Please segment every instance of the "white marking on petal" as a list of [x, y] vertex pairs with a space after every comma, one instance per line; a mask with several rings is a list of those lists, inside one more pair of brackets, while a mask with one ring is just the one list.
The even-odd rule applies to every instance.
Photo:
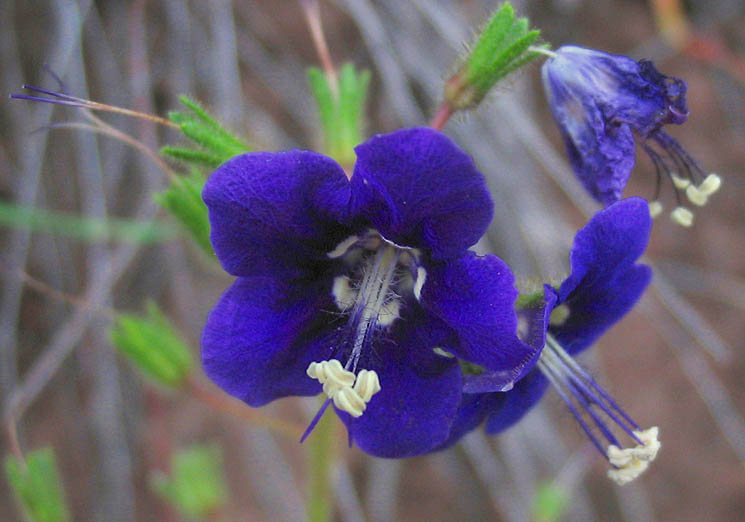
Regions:
[[394, 321], [400, 317], [400, 304], [398, 299], [392, 299], [382, 307], [380, 312], [378, 316], [377, 323], [381, 326], [387, 326], [391, 325]]
[[417, 274], [415, 284], [413, 290], [414, 295], [418, 302], [421, 300], [421, 292], [426, 280], [427, 273], [425, 268], [421, 266], [417, 268]]
[[455, 357], [452, 353], [448, 352], [442, 348], [440, 347], [435, 347], [432, 349], [435, 354], [451, 359]]
[[347, 276], [338, 276], [333, 280], [332, 293], [337, 307], [342, 311], [346, 311], [352, 306], [353, 306], [358, 295], [358, 293], [351, 285], [351, 279]]
[[341, 241], [332, 251], [327, 253], [327, 256], [332, 259], [338, 258], [344, 255], [349, 249], [353, 245], [360, 239], [357, 235], [353, 235]]

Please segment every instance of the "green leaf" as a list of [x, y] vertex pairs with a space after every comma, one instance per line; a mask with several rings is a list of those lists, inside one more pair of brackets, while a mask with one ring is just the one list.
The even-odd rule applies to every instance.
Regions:
[[353, 148], [362, 141], [362, 135], [364, 120], [364, 110], [370, 79], [369, 71], [356, 71], [353, 64], [347, 63], [340, 68], [338, 79], [338, 93], [334, 92], [325, 73], [319, 69], [312, 67], [308, 69], [308, 78], [312, 94], [315, 99], [324, 136], [325, 148], [326, 153], [344, 166], [350, 166], [354, 164], [356, 157]]
[[222, 469], [222, 461], [219, 447], [211, 446], [195, 445], [178, 452], [172, 456], [170, 476], [158, 472], [151, 475], [151, 485], [156, 492], [171, 503], [178, 511], [189, 517], [199, 519], [211, 519], [225, 504], [227, 497], [227, 490]]
[[446, 82], [444, 95], [446, 100], [455, 111], [476, 107], [479, 104], [494, 85], [509, 74], [536, 58], [540, 53], [530, 49], [540, 36], [540, 30], [529, 30], [529, 21], [525, 18], [515, 19], [513, 6], [508, 2], [504, 2], [494, 13], [476, 40], [471, 51], [458, 71]]
[[160, 150], [163, 154], [188, 164], [212, 167], [216, 167], [233, 157], [251, 150], [249, 145], [223, 127], [197, 102], [183, 95], [178, 98], [188, 111], [169, 113], [169, 119], [178, 126], [185, 137], [195, 144], [197, 148], [186, 148], [167, 146]]
[[192, 353], [165, 316], [153, 301], [146, 304], [146, 315], [117, 314], [111, 332], [112, 344], [127, 357], [144, 373], [158, 382], [170, 387], [180, 387], [188, 376], [194, 365]]
[[204, 252], [212, 259], [215, 255], [210, 240], [210, 227], [206, 205], [203, 201], [201, 195], [206, 180], [197, 169], [192, 169], [188, 176], [181, 176], [172, 178], [169, 187], [164, 191], [153, 195], [155, 201], [169, 212], [187, 231]]
[[154, 222], [142, 222], [118, 219], [101, 219], [76, 216], [34, 208], [20, 206], [5, 202], [0, 202], [0, 225], [20, 229], [26, 229], [36, 232], [70, 237], [87, 241], [115, 241], [141, 243], [150, 243], [167, 241], [178, 235], [178, 230], [165, 224]]
[[564, 490], [553, 482], [549, 482], [539, 485], [533, 504], [532, 509], [533, 515], [532, 519], [538, 522], [555, 522], [561, 519], [569, 502], [569, 496]]
[[11, 486], [27, 520], [34, 522], [65, 522], [70, 520], [58, 474], [54, 454], [50, 447], [30, 452], [25, 456], [25, 467], [12, 456], [5, 457], [5, 470], [8, 481]]

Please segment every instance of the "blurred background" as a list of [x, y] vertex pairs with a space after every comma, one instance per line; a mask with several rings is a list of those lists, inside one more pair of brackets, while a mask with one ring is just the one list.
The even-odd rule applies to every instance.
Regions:
[[[605, 478], [606, 463], [593, 450], [553, 391], [520, 424], [496, 439], [476, 430], [450, 451], [406, 460], [373, 459], [347, 446], [340, 426], [332, 477], [334, 513], [342, 521], [560, 520], [688, 521], [740, 519], [745, 511], [745, 249], [743, 193], [745, 149], [745, 5], [739, 0], [545, 0], [512, 2], [555, 48], [567, 42], [653, 60], [663, 73], [686, 78], [691, 116], [684, 126], [668, 129], [706, 168], [723, 176], [723, 189], [696, 216], [694, 228], [682, 229], [663, 215], [656, 222], [647, 259], [655, 268], [655, 285], [631, 314], [606, 335], [584, 361], [640, 424], [660, 426], [663, 450], [649, 472], [637, 483], [619, 488]], [[156, 301], [197, 355], [204, 317], [232, 280], [198, 250], [153, 201], [153, 192], [164, 190], [169, 180], [158, 162], [120, 140], [50, 123], [85, 121], [77, 109], [6, 99], [0, 103], [0, 389], [6, 414], [5, 431], [16, 432], [23, 453], [51, 445], [73, 521], [181, 520], [184, 516], [156, 485], [167, 483], [183, 450], [204, 444], [220, 455], [226, 493], [206, 520], [304, 520], [307, 487], [304, 449], [291, 434], [315, 412], [316, 400], [284, 399], [259, 410], [242, 409], [202, 379], [202, 390], [170, 390], [146, 378], [112, 348], [110, 334], [112, 311], [144, 313], [146, 299]], [[22, 83], [59, 88], [45, 67], [60, 76], [71, 94], [159, 115], [179, 108], [177, 95], [186, 93], [201, 101], [234, 131], [266, 150], [320, 147], [316, 111], [306, 83], [305, 68], [319, 63], [297, 2], [253, 0], [3, 1], [0, 7], [0, 87], [4, 94], [20, 92]], [[507, 259], [521, 282], [563, 277], [573, 233], [595, 209], [567, 168], [563, 147], [544, 100], [537, 64], [505, 81], [477, 111], [449, 122], [444, 130], [472, 155], [488, 179], [496, 205], [495, 219], [480, 248]], [[442, 85], [476, 29], [498, 3], [484, 0], [333, 0], [321, 2], [323, 22], [335, 64], [350, 61], [372, 72], [368, 133], [427, 123], [439, 106]], [[155, 152], [164, 143], [181, 144], [178, 132], [124, 115], [98, 115]], [[80, 232], [82, 225], [122, 219], [135, 226], [154, 218], [161, 228], [156, 236]], [[642, 153], [625, 194], [653, 197], [655, 171]], [[0, 520], [21, 520], [6, 478], [0, 479]], [[17, 423], [7, 421], [8, 406], [16, 407]], [[59, 216], [85, 218], [70, 223]]]

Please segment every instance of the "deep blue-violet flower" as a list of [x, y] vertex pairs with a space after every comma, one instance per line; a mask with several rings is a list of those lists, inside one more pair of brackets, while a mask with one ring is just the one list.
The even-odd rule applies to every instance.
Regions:
[[[496, 434], [512, 426], [537, 404], [550, 383], [557, 391], [590, 439], [611, 464], [609, 476], [618, 483], [627, 483], [644, 471], [659, 449], [656, 426], [644, 431], [573, 358], [592, 344], [602, 333], [626, 314], [640, 297], [651, 278], [651, 270], [645, 265], [635, 264], [647, 245], [651, 222], [647, 204], [642, 198], [630, 198], [618, 202], [597, 213], [587, 225], [577, 233], [570, 256], [571, 274], [556, 288], [546, 285], [543, 292], [524, 302], [521, 313], [521, 335], [526, 343], [542, 348], [535, 367], [508, 392], [494, 392], [490, 381], [493, 371], [465, 376], [465, 393], [449, 438], [442, 447], [448, 446], [484, 421], [487, 433]], [[617, 437], [622, 432], [637, 445], [626, 449]]]
[[706, 175], [694, 160], [677, 141], [663, 130], [665, 124], [684, 124], [689, 113], [686, 101], [687, 84], [681, 79], [663, 75], [647, 60], [636, 61], [628, 57], [574, 46], [562, 46], [542, 66], [542, 78], [552, 113], [562, 133], [573, 170], [591, 196], [606, 206], [620, 199], [635, 162], [635, 139], [650, 157], [656, 169], [657, 185], [650, 211], [654, 217], [663, 210], [658, 198], [663, 177], [669, 178], [675, 187], [678, 205], [671, 214], [674, 221], [685, 226], [692, 225], [693, 213], [681, 205], [677, 190], [684, 191], [691, 202], [700, 206], [706, 203], [709, 196], [718, 190], [722, 180], [715, 174]]
[[351, 440], [369, 454], [386, 457], [403, 457], [431, 451], [448, 438], [463, 388], [460, 360], [494, 371], [496, 389], [510, 388], [537, 355], [537, 350], [519, 340], [514, 304], [518, 295], [509, 267], [496, 256], [478, 256], [468, 250], [484, 233], [493, 215], [492, 203], [483, 177], [470, 158], [445, 135], [432, 129], [414, 128], [376, 136], [356, 148], [357, 160], [351, 179], [333, 159], [310, 151], [262, 152], [239, 155], [217, 169], [207, 182], [202, 196], [209, 210], [212, 244], [224, 270], [238, 277], [209, 315], [202, 338], [204, 370], [223, 390], [255, 407], [285, 396], [308, 396], [323, 392], [347, 427]]

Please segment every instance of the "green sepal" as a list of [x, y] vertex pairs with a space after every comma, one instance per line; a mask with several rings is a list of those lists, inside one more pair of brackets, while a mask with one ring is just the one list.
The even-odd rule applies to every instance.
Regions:
[[156, 381], [167, 386], [176, 388], [182, 386], [194, 366], [193, 356], [189, 348], [154, 302], [149, 301], [146, 306], [146, 315], [142, 316], [122, 313], [117, 314], [111, 332], [112, 344], [144, 373]]
[[205, 183], [204, 176], [195, 168], [191, 168], [189, 175], [173, 177], [170, 182], [170, 186], [164, 191], [153, 195], [155, 201], [169, 212], [189, 233], [202, 250], [212, 259], [215, 255], [210, 240], [210, 226], [207, 208], [201, 196]]
[[182, 133], [199, 148], [193, 149], [168, 146], [162, 148], [160, 153], [186, 163], [214, 168], [235, 156], [252, 150], [249, 145], [223, 127], [197, 102], [182, 94], [178, 99], [188, 110], [184, 112], [169, 112], [169, 119], [178, 126]]
[[213, 520], [217, 512], [225, 505], [227, 497], [227, 490], [224, 479], [221, 454], [219, 447], [215, 446], [194, 445], [186, 449], [179, 451], [172, 456], [169, 476], [161, 472], [152, 473], [151, 478], [151, 485], [156, 492], [170, 503], [182, 514], [195, 519], [204, 520]]
[[324, 136], [325, 152], [344, 166], [352, 166], [355, 161], [354, 147], [362, 141], [362, 134], [364, 123], [364, 108], [371, 75], [368, 70], [356, 71], [353, 64], [348, 63], [343, 65], [339, 71], [338, 82], [338, 94], [334, 92], [325, 73], [319, 69], [312, 67], [308, 69], [308, 77], [310, 88], [316, 103]]
[[25, 467], [13, 456], [7, 456], [5, 460], [5, 470], [8, 481], [17, 499], [26, 519], [31, 522], [66, 522], [70, 519], [57, 469], [54, 452], [51, 448], [44, 448], [27, 453], [25, 457]]
[[553, 482], [547, 482], [539, 485], [532, 506], [532, 520], [539, 522], [555, 522], [561, 520], [563, 516], [569, 501], [569, 497], [563, 489]]
[[527, 64], [541, 53], [529, 48], [539, 39], [540, 30], [530, 30], [529, 21], [525, 18], [515, 18], [514, 10], [510, 2], [505, 2], [494, 13], [477, 39], [464, 63], [457, 72], [445, 85], [445, 99], [455, 111], [476, 107], [496, 83], [517, 69]]
[[542, 289], [533, 293], [525, 294], [520, 294], [517, 299], [515, 303], [515, 308], [520, 309], [531, 309], [536, 308], [542, 305], [544, 300], [544, 290]]

